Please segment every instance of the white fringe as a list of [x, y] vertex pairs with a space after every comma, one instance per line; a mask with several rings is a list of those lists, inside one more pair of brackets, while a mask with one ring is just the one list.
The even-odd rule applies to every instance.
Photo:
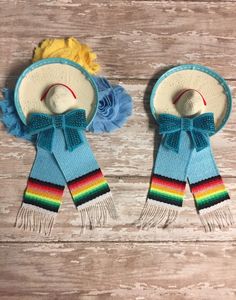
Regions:
[[217, 228], [221, 229], [222, 230], [228, 229], [234, 223], [232, 214], [228, 205], [227, 201], [223, 201], [225, 202], [220, 203], [220, 205], [215, 205], [209, 208], [204, 209], [201, 211], [199, 213], [200, 218], [206, 232], [213, 231]]
[[118, 217], [116, 210], [111, 193], [109, 192], [92, 200], [88, 202], [83, 205], [77, 207], [78, 211], [80, 212], [81, 218], [81, 234], [87, 227], [91, 230], [96, 227], [100, 227], [106, 224], [109, 215], [112, 219], [117, 219]]
[[165, 228], [166, 227], [176, 220], [179, 211], [179, 207], [176, 207], [172, 205], [167, 204], [152, 200], [153, 199], [147, 199], [147, 200], [142, 211], [140, 216], [136, 224], [141, 229], [148, 229], [152, 227], [156, 228], [159, 227]]
[[18, 212], [16, 219], [15, 227], [19, 228], [24, 230], [33, 231], [44, 234], [44, 235], [48, 236], [52, 233], [51, 232], [57, 213], [48, 211], [42, 208], [32, 205], [24, 203], [22, 203], [22, 205]]

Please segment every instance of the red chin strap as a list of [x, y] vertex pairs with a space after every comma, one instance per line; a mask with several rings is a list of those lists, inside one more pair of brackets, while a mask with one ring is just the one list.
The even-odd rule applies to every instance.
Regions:
[[197, 90], [193, 89], [187, 89], [183, 91], [174, 99], [173, 104], [176, 104], [178, 101], [182, 96], [184, 94], [189, 91], [194, 91], [198, 93], [201, 97], [205, 106], [207, 105], [207, 103], [205, 99], [201, 93]]
[[68, 86], [64, 84], [60, 83], [56, 83], [51, 85], [50, 85], [43, 94], [40, 99], [41, 101], [45, 100], [46, 97], [50, 89], [55, 86], [60, 85], [66, 87], [71, 93], [76, 100], [76, 96], [72, 89]]

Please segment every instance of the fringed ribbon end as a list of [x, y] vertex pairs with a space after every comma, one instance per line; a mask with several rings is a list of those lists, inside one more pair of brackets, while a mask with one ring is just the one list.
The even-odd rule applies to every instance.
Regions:
[[42, 208], [31, 205], [30, 204], [22, 203], [22, 205], [18, 212], [16, 220], [15, 227], [25, 230], [38, 232], [47, 236], [50, 236], [51, 232], [57, 213], [53, 212], [49, 212], [46, 210]]
[[119, 217], [118, 216], [116, 210], [111, 193], [109, 192], [90, 201], [77, 207], [78, 211], [80, 212], [81, 218], [81, 227], [82, 231], [87, 228], [92, 229], [99, 226], [100, 227], [106, 224], [108, 216], [115, 220]]
[[147, 200], [142, 211], [140, 216], [136, 223], [136, 224], [140, 229], [144, 229], [155, 228], [160, 227], [165, 228], [175, 221], [178, 215], [179, 207], [175, 207], [172, 205], [162, 203], [151, 199], [147, 199]]
[[228, 200], [213, 206], [209, 208], [203, 209], [199, 211], [199, 215], [202, 223], [206, 232], [213, 231], [217, 228], [223, 230], [227, 229], [234, 224], [233, 216], [232, 215], [228, 204]]

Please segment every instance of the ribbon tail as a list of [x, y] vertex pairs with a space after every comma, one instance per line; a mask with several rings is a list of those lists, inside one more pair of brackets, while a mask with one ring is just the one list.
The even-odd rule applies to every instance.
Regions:
[[198, 182], [193, 183], [195, 184], [190, 184], [191, 191], [194, 197], [196, 206], [202, 223], [206, 231], [212, 231], [217, 228], [224, 229], [230, 227], [234, 222], [232, 214], [230, 210], [230, 197], [222, 179], [220, 175]]
[[181, 131], [176, 131], [178, 132], [169, 133], [165, 135], [164, 142], [164, 146], [171, 150], [177, 152], [178, 154], [179, 149], [181, 133]]
[[209, 136], [207, 134], [194, 130], [191, 133], [191, 135], [194, 146], [195, 147], [197, 152], [200, 151], [209, 146]]
[[83, 142], [82, 139], [81, 132], [79, 132], [79, 130], [75, 128], [64, 128], [64, 134], [66, 142], [66, 146], [69, 151], [73, 151], [75, 149]]
[[37, 143], [37, 144], [39, 147], [44, 149], [50, 152], [52, 151], [52, 146], [54, 133], [54, 129], [53, 128], [49, 128], [49, 129], [43, 131], [38, 134]]

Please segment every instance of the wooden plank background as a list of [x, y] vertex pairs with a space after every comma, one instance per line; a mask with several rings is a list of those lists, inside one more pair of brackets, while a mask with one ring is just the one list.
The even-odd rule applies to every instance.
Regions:
[[[30, 62], [33, 48], [44, 38], [74, 36], [94, 49], [102, 66], [101, 74], [108, 77], [112, 82], [122, 84], [133, 98], [134, 112], [126, 126], [114, 134], [88, 135], [95, 154], [110, 184], [120, 217], [118, 221], [110, 221], [106, 227], [80, 235], [80, 221], [67, 191], [51, 237], [47, 238], [17, 230], [13, 226], [35, 153], [31, 144], [8, 135], [4, 127], [0, 125], [0, 299], [83, 299], [189, 300], [197, 299], [232, 300], [236, 298], [236, 226], [225, 232], [204, 233], [194, 207], [189, 191], [182, 212], [175, 224], [164, 230], [139, 231], [133, 224], [143, 207], [149, 183], [154, 154], [154, 144], [158, 144], [154, 132], [155, 126], [149, 111], [150, 88], [161, 73], [172, 66], [185, 63], [199, 63], [213, 68], [227, 79], [235, 100], [236, 90], [236, 30], [236, 1], [128, 1], [22, 0], [0, 0], [0, 87], [14, 87], [17, 77]], [[212, 138], [213, 148], [219, 168], [232, 197], [232, 211], [236, 216], [236, 206], [234, 202], [236, 195], [236, 110], [234, 106], [231, 118], [224, 130]]]

